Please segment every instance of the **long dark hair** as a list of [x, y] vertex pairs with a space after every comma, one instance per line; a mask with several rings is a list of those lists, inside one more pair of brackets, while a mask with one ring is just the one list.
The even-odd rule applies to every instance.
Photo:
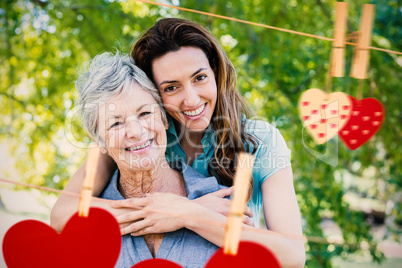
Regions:
[[[236, 157], [239, 152], [249, 151], [253, 148], [252, 153], [254, 154], [258, 146], [258, 142], [255, 137], [245, 132], [245, 126], [242, 120], [242, 114], [250, 115], [250, 110], [244, 99], [236, 89], [236, 73], [234, 68], [220, 44], [218, 40], [204, 27], [194, 22], [182, 19], [174, 18], [166, 18], [160, 20], [145, 33], [134, 45], [132, 49], [131, 55], [136, 63], [153, 81], [152, 62], [170, 52], [178, 51], [182, 47], [195, 47], [200, 49], [204, 52], [215, 75], [218, 93], [216, 106], [214, 111], [212, 123], [217, 136], [217, 142], [214, 154], [209, 163], [208, 171], [210, 175], [217, 176], [222, 184], [232, 187], [236, 164]], [[249, 198], [253, 189], [253, 179], [250, 183]]]

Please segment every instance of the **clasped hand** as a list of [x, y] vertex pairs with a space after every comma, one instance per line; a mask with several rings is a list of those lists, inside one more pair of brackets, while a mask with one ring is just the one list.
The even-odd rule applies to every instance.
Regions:
[[[187, 219], [197, 211], [197, 206], [202, 206], [222, 215], [227, 216], [229, 212], [230, 200], [225, 198], [233, 193], [233, 187], [225, 189], [222, 189], [193, 200], [189, 200], [181, 196], [169, 193], [158, 193], [148, 194], [142, 198], [129, 198], [112, 202], [112, 208], [126, 210], [120, 215], [116, 216], [120, 226], [122, 235], [130, 233], [135, 236], [138, 236], [155, 233], [162, 233], [171, 232], [185, 227]], [[252, 215], [251, 209], [247, 207], [244, 213], [243, 223], [254, 227], [254, 225], [251, 219]], [[202, 214], [196, 217], [202, 218]]]

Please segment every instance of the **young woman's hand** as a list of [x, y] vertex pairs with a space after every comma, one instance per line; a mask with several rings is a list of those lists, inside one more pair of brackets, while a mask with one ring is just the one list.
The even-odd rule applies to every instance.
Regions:
[[[233, 187], [229, 188], [225, 188], [209, 194], [203, 196], [193, 200], [194, 202], [214, 211], [225, 216], [228, 216], [230, 208], [230, 204], [231, 200], [224, 197], [230, 196], [233, 192]], [[243, 223], [248, 224], [246, 225], [255, 226], [251, 218], [253, 215], [251, 209], [248, 207], [245, 208], [243, 219]]]
[[[122, 213], [116, 217], [121, 229], [122, 236], [130, 233], [135, 236], [145, 235], [146, 234], [171, 232], [185, 227], [186, 219], [186, 215], [194, 214], [196, 207], [200, 205], [213, 211], [226, 216], [228, 215], [230, 206], [230, 200], [223, 197], [231, 195], [234, 189], [232, 188], [222, 189], [191, 201], [184, 197], [169, 193], [158, 193], [148, 194], [142, 198], [130, 198], [123, 200], [113, 201], [111, 206], [115, 209], [129, 209], [129, 212]], [[252, 215], [251, 209], [247, 207], [244, 213], [243, 222], [248, 225], [255, 226], [251, 219]], [[202, 215], [198, 215], [202, 219]]]
[[137, 236], [148, 234], [172, 232], [173, 231], [183, 228], [185, 224], [185, 217], [186, 213], [193, 205], [187, 198], [177, 195], [169, 193], [155, 193], [151, 194], [147, 194], [145, 198], [129, 198], [124, 200], [112, 201], [112, 208], [120, 209], [123, 208], [128, 208], [132, 210], [116, 217], [120, 225], [122, 235], [131, 233], [132, 235]]

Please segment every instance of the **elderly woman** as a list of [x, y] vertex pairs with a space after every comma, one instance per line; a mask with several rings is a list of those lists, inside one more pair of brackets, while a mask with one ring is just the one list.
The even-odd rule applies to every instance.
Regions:
[[[165, 113], [161, 106], [161, 101], [156, 88], [143, 72], [131, 62], [128, 56], [122, 56], [118, 54], [103, 53], [93, 59], [87, 72], [80, 76], [76, 84], [79, 94], [79, 105], [84, 127], [90, 136], [99, 144], [103, 151], [111, 156], [117, 164], [118, 168], [101, 197], [116, 200], [134, 197], [143, 197], [154, 192], [174, 194], [173, 198], [177, 201], [178, 196], [182, 197], [184, 202], [218, 190], [222, 188], [213, 177], [206, 178], [182, 162], [168, 163], [165, 157], [167, 123]], [[117, 267], [130, 267], [137, 262], [155, 257], [171, 260], [185, 267], [204, 267], [205, 263], [216, 250], [217, 246], [188, 229], [183, 228], [164, 234], [150, 234], [142, 236], [123, 235], [122, 240], [122, 248]], [[146, 213], [139, 209], [137, 213]], [[168, 221], [162, 224], [170, 224]]]
[[[103, 207], [115, 215], [120, 223], [123, 236], [123, 246], [118, 266], [130, 265], [145, 259], [155, 257], [168, 259], [187, 267], [202, 267], [218, 246], [222, 246], [224, 231], [224, 225], [227, 219], [225, 212], [217, 211], [217, 199], [228, 207], [229, 200], [221, 198], [231, 195], [231, 189], [218, 185], [214, 177], [206, 178], [183, 162], [167, 162], [165, 155], [167, 139], [165, 131], [168, 127], [157, 90], [144, 74], [125, 57], [105, 53], [96, 57], [92, 62], [88, 73], [81, 76], [77, 83], [77, 87], [80, 92], [80, 103], [85, 127], [90, 135], [114, 160], [119, 168], [101, 195], [104, 198], [117, 200], [110, 205], [94, 201], [90, 205]], [[269, 226], [273, 231], [264, 232], [252, 226], [243, 225], [241, 240], [254, 241], [269, 248], [277, 257], [283, 267], [304, 267], [304, 245], [299, 218], [294, 213], [297, 206], [294, 198], [281, 198], [283, 207], [291, 208], [292, 213], [285, 211], [272, 200], [263, 204], [275, 217], [280, 219]], [[70, 215], [76, 211], [76, 201], [62, 194], [51, 213], [51, 226], [60, 231]], [[286, 188], [286, 196], [295, 196], [291, 180], [286, 180], [282, 186]], [[78, 192], [81, 185], [70, 181], [66, 187], [69, 191]], [[250, 225], [251, 208], [246, 208], [243, 222]], [[276, 200], [278, 188], [274, 186], [268, 193]], [[98, 193], [104, 188], [102, 183], [96, 183], [94, 191]], [[182, 61], [172, 65], [173, 69], [186, 62]], [[98, 173], [108, 172], [98, 168]], [[276, 180], [281, 180], [280, 175]]]

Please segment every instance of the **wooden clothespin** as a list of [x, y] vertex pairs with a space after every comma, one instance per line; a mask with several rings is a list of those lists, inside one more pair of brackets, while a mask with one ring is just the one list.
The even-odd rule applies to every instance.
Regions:
[[91, 199], [93, 190], [93, 186], [95, 182], [96, 170], [99, 158], [100, 151], [98, 147], [90, 148], [88, 152], [87, 162], [85, 168], [85, 176], [81, 192], [78, 209], [78, 213], [80, 217], [88, 217]]
[[223, 244], [224, 250], [224, 254], [235, 255], [237, 254], [238, 248], [241, 232], [244, 210], [245, 210], [249, 182], [252, 176], [252, 172], [254, 161], [254, 156], [250, 154], [240, 153], [238, 157], [235, 177], [234, 178], [234, 190], [230, 207], [230, 211], [226, 222], [224, 238]]
[[371, 44], [371, 39], [374, 17], [374, 11], [375, 5], [371, 4], [364, 4], [362, 14], [359, 31], [358, 44], [353, 59], [351, 72], [350, 76], [359, 79], [367, 79], [367, 74], [369, 63], [369, 48]]
[[348, 4], [344, 2], [336, 2], [336, 18], [334, 28], [334, 34], [333, 32], [334, 39], [332, 47], [331, 59], [330, 68], [330, 75], [333, 77], [344, 77], [345, 59], [345, 37], [347, 21], [347, 10]]

